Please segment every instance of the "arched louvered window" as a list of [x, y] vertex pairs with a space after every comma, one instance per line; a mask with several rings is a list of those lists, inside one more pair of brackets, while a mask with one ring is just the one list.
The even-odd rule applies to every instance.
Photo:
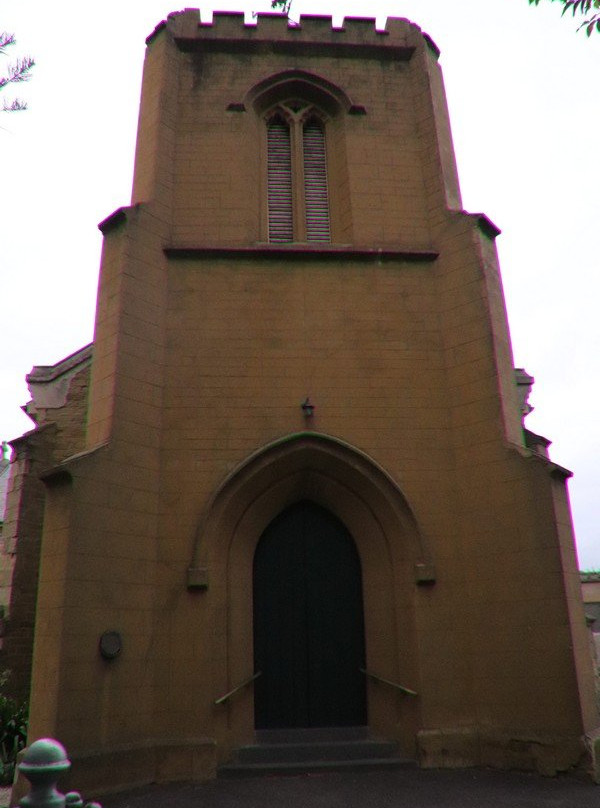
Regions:
[[322, 123], [316, 119], [310, 119], [303, 127], [304, 197], [306, 218], [306, 235], [307, 241], [330, 242], [329, 206], [328, 195], [326, 154], [325, 147], [325, 131]]
[[288, 242], [293, 241], [292, 165], [290, 128], [283, 118], [276, 116], [269, 121], [267, 127], [267, 150], [268, 194], [268, 216], [269, 238], [270, 242]]
[[279, 243], [298, 241], [319, 242], [329, 242], [331, 237], [327, 167], [326, 134], [324, 122], [314, 108], [302, 101], [292, 100], [278, 106], [267, 118], [267, 179], [268, 237], [270, 242]]

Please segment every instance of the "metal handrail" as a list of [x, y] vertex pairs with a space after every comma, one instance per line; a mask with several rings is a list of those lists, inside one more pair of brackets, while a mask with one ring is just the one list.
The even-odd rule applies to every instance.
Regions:
[[250, 677], [222, 696], [214, 700], [214, 705], [220, 705], [227, 701], [231, 697], [244, 688], [253, 682], [263, 674], [259, 671], [254, 674]]
[[360, 668], [360, 671], [368, 677], [376, 681], [383, 683], [399, 690], [409, 695], [416, 696], [418, 695], [418, 693], [397, 683], [372, 673], [363, 668]]

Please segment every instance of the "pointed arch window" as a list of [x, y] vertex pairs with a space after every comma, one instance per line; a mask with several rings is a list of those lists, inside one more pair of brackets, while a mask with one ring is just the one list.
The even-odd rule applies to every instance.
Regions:
[[268, 214], [269, 240], [275, 242], [288, 242], [293, 241], [292, 162], [290, 128], [285, 119], [277, 115], [268, 122], [267, 129]]
[[268, 237], [270, 242], [281, 243], [297, 241], [318, 242], [330, 242], [331, 234], [327, 160], [326, 117], [313, 107], [301, 101], [292, 100], [279, 105], [266, 116], [267, 140], [267, 183]]
[[306, 241], [330, 242], [329, 202], [325, 134], [324, 124], [316, 118], [306, 122], [303, 127], [304, 198], [306, 219]]

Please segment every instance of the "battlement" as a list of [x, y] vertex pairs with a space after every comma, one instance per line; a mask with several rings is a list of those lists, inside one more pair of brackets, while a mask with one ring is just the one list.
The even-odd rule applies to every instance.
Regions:
[[169, 15], [166, 21], [159, 24], [146, 41], [149, 45], [165, 28], [172, 35], [181, 50], [213, 49], [228, 44], [237, 48], [251, 50], [260, 43], [268, 42], [285, 47], [325, 44], [336, 49], [356, 48], [363, 57], [367, 49], [388, 50], [397, 58], [409, 59], [416, 47], [423, 43], [424, 36], [418, 26], [404, 18], [388, 18], [384, 29], [378, 29], [375, 18], [345, 17], [341, 26], [334, 26], [331, 15], [301, 15], [297, 23], [292, 23], [284, 13], [257, 13], [254, 23], [247, 23], [243, 12], [214, 12], [211, 23], [201, 20], [200, 9], [186, 9]]

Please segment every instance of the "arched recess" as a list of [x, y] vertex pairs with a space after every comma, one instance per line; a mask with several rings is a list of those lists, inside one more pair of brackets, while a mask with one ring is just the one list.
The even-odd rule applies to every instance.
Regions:
[[[367, 670], [418, 691], [419, 675], [415, 629], [415, 589], [419, 583], [433, 581], [433, 562], [405, 497], [389, 475], [368, 456], [340, 440], [307, 431], [273, 442], [244, 461], [218, 488], [199, 523], [188, 581], [189, 589], [204, 587], [210, 636], [215, 694], [224, 693], [247, 679], [253, 673], [252, 574], [254, 552], [265, 527], [285, 508], [301, 500], [309, 500], [331, 511], [346, 527], [355, 541], [362, 568]], [[414, 738], [420, 726], [419, 698], [404, 696], [392, 688], [370, 681], [368, 685], [368, 722], [373, 730], [398, 740], [406, 754], [414, 751]], [[252, 737], [254, 722], [252, 691], [250, 687], [215, 716], [217, 739], [236, 745]]]
[[[348, 169], [346, 153], [347, 115], [364, 112], [364, 108], [354, 104], [342, 88], [323, 77], [301, 70], [294, 69], [280, 72], [267, 77], [248, 90], [240, 107], [254, 110], [257, 129], [257, 141], [260, 210], [260, 239], [266, 241], [296, 243], [313, 242], [352, 243], [352, 208], [349, 192]], [[306, 221], [312, 217], [306, 209], [307, 195], [306, 162], [302, 156], [313, 142], [297, 123], [308, 116], [319, 120], [322, 131], [323, 168], [321, 182], [327, 189], [327, 227], [314, 232]], [[292, 116], [288, 133], [289, 163], [285, 168], [277, 162], [274, 174], [269, 171], [270, 142], [267, 133], [275, 115], [284, 120], [287, 114]], [[291, 196], [284, 212], [272, 208], [282, 194]], [[287, 224], [283, 234], [271, 225], [283, 215]], [[282, 189], [278, 182], [283, 178], [286, 188]], [[275, 152], [278, 156], [282, 144], [277, 144]], [[278, 180], [273, 186], [273, 176]]]
[[284, 97], [298, 96], [324, 109], [328, 114], [333, 116], [341, 112], [354, 113], [364, 108], [356, 106], [342, 88], [325, 78], [307, 71], [296, 69], [290, 69], [271, 75], [260, 81], [248, 90], [244, 99], [244, 106], [254, 109], [257, 113], [261, 114]]

